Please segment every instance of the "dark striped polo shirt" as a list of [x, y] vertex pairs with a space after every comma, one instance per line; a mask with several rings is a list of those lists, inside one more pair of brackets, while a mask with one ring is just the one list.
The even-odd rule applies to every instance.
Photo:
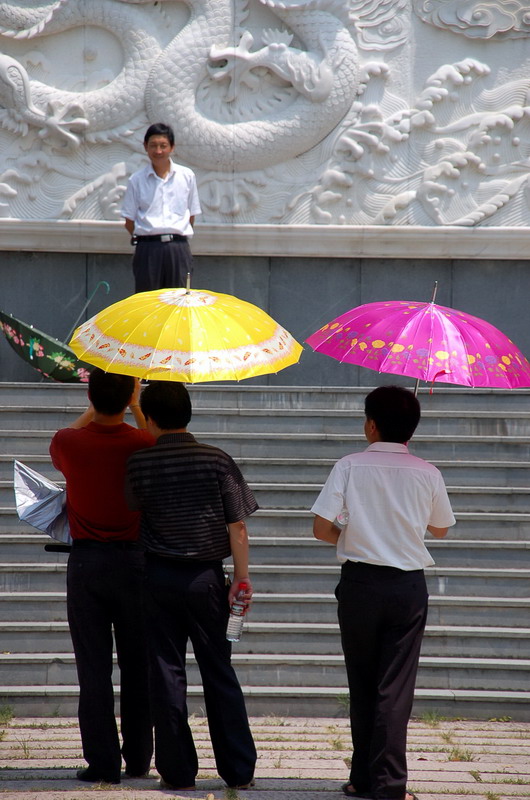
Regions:
[[257, 502], [234, 461], [227, 453], [213, 446], [198, 442], [191, 433], [167, 433], [159, 437], [155, 446], [133, 455], [128, 461], [126, 494], [131, 507], [142, 511], [141, 541], [148, 551], [175, 557], [205, 561], [226, 559], [231, 553], [227, 524], [243, 520], [258, 508]]

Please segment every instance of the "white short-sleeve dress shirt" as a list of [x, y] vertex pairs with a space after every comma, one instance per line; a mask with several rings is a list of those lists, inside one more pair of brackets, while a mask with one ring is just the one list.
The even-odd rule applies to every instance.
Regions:
[[344, 457], [335, 464], [320, 494], [312, 508], [312, 512], [332, 522], [346, 509], [347, 522], [341, 532], [337, 546], [337, 555], [340, 561], [348, 560], [398, 568], [406, 571], [420, 569], [435, 564], [424, 543], [427, 525], [442, 528], [454, 526], [455, 520], [441, 473], [435, 466], [409, 453], [407, 445], [388, 442], [375, 442], [364, 451]]
[[193, 229], [189, 219], [201, 213], [195, 175], [192, 170], [171, 161], [170, 171], [164, 179], [157, 176], [151, 164], [136, 172], [130, 177], [122, 205], [121, 216], [133, 220], [135, 225], [134, 234], [140, 236], [171, 233], [189, 237], [193, 236]]

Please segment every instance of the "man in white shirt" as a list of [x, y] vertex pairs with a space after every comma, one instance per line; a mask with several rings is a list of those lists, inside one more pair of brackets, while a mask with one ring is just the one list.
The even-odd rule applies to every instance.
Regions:
[[365, 434], [370, 446], [365, 451], [347, 456], [336, 463], [312, 509], [315, 515], [313, 531], [316, 538], [336, 545], [338, 558], [342, 561], [341, 578], [336, 590], [339, 623], [350, 692], [350, 712], [353, 750], [350, 780], [342, 788], [346, 796], [372, 798], [376, 800], [413, 800], [414, 796], [407, 792], [406, 735], [413, 702], [414, 688], [422, 638], [427, 615], [428, 597], [423, 568], [434, 563], [424, 543], [426, 529], [437, 538], [443, 538], [455, 521], [441, 474], [434, 466], [410, 454], [407, 447], [420, 419], [420, 405], [413, 393], [401, 387], [382, 385], [365, 398]]
[[151, 164], [131, 175], [124, 198], [121, 214], [125, 219], [125, 226], [136, 246], [133, 264], [136, 293], [162, 288], [186, 287], [187, 274], [192, 271], [192, 257], [188, 240], [193, 234], [193, 226], [196, 215], [201, 213], [195, 176], [191, 169], [174, 163], [171, 159], [175, 144], [174, 132], [171, 127], [163, 123], [155, 123], [147, 129], [144, 139], [144, 147]]

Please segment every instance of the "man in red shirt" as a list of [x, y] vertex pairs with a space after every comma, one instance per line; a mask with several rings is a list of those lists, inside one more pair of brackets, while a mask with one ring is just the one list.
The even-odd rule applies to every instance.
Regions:
[[[78, 780], [89, 782], [120, 783], [122, 754], [127, 777], [140, 777], [149, 771], [153, 749], [151, 718], [148, 697], [147, 656], [143, 632], [143, 551], [138, 543], [140, 514], [129, 510], [124, 497], [125, 464], [131, 454], [153, 444], [154, 440], [146, 430], [134, 428], [124, 422], [125, 411], [129, 406], [139, 428], [146, 427], [139, 405], [140, 383], [130, 376], [111, 374], [95, 368], [90, 375], [88, 392], [90, 406], [70, 427], [58, 431], [52, 439], [50, 452], [53, 464], [66, 477], [67, 509], [73, 543], [67, 570], [67, 603], [68, 619], [76, 660], [80, 691], [78, 715], [84, 754], [88, 767], [77, 772]], [[123, 745], [121, 749], [115, 715], [112, 679], [113, 657], [113, 630], [121, 679], [120, 712]]]

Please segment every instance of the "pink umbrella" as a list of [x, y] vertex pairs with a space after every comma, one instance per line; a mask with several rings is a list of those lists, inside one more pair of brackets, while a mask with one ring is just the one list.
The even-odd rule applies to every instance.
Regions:
[[530, 363], [514, 344], [500, 331], [488, 322], [457, 310], [426, 302], [404, 301], [385, 301], [361, 305], [343, 314], [325, 325], [306, 340], [313, 349], [339, 360], [382, 372], [403, 375], [430, 382], [436, 381], [478, 387], [513, 388], [530, 386]]

